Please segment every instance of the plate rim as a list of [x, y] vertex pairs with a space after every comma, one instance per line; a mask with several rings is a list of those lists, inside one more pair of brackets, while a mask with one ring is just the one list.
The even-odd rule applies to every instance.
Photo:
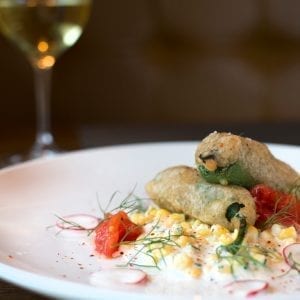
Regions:
[[[54, 161], [63, 159], [67, 159], [78, 155], [80, 156], [103, 151], [107, 151], [115, 149], [119, 149], [123, 148], [126, 149], [149, 146], [153, 147], [156, 146], [164, 146], [180, 144], [181, 145], [188, 145], [192, 146], [194, 143], [195, 147], [201, 140], [176, 140], [172, 141], [163, 141], [135, 143], [128, 143], [102, 146], [86, 148], [68, 151], [50, 157], [44, 158], [39, 158], [30, 160], [13, 165], [4, 167], [0, 169], [0, 175], [7, 172], [11, 172], [29, 166], [39, 164], [43, 164]], [[273, 143], [264, 143], [266, 146], [274, 148], [281, 148], [283, 147], [296, 150], [300, 150], [300, 145], [289, 144]]]

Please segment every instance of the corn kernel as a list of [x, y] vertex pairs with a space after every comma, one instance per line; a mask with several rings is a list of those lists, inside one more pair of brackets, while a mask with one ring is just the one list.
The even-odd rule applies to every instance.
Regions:
[[148, 217], [144, 216], [146, 215], [142, 213], [134, 213], [130, 215], [130, 220], [134, 223], [138, 225], [143, 225], [147, 223], [152, 221], [153, 220], [149, 219], [149, 215]]
[[245, 241], [248, 242], [252, 243], [257, 241], [258, 237], [258, 229], [255, 227], [251, 225], [249, 226], [248, 227], [247, 232], [245, 237]]
[[228, 263], [225, 264], [224, 262], [223, 264], [219, 265], [218, 269], [220, 273], [225, 273], [227, 274], [232, 273], [232, 266]]
[[182, 227], [185, 234], [190, 234], [192, 229], [191, 226], [189, 222], [181, 222], [180, 224]]
[[183, 228], [181, 224], [176, 223], [174, 224], [173, 224], [170, 230], [170, 234], [174, 236], [174, 235], [177, 236], [182, 235], [184, 232]]
[[152, 243], [149, 245], [148, 246], [149, 250], [152, 251], [156, 249], [162, 249], [163, 247], [163, 243], [159, 242], [160, 243]]
[[150, 206], [146, 212], [145, 214], [146, 216], [150, 216], [154, 218], [156, 215], [158, 209], [154, 207]]
[[151, 255], [156, 262], [160, 261], [162, 259], [163, 255], [162, 251], [160, 250], [162, 249], [154, 249], [151, 251]]
[[174, 258], [174, 266], [179, 269], [184, 269], [189, 268], [193, 265], [193, 261], [191, 257], [184, 253], [178, 253]]
[[233, 242], [234, 240], [234, 239], [231, 234], [224, 234], [219, 237], [219, 242], [223, 245], [227, 245]]
[[191, 238], [187, 236], [186, 236], [183, 235], [179, 237], [176, 241], [176, 242], [179, 246], [184, 247], [189, 244], [191, 243]]
[[140, 216], [140, 213], [134, 213], [129, 216], [131, 221], [136, 224], [138, 224], [138, 220]]
[[196, 230], [199, 225], [202, 224], [198, 219], [195, 219], [191, 221], [192, 229], [195, 230]]
[[257, 261], [263, 264], [264, 263], [266, 262], [266, 256], [260, 253], [252, 252], [251, 253], [252, 258], [253, 258]]
[[209, 226], [205, 224], [199, 224], [195, 229], [196, 233], [196, 237], [198, 238], [201, 237], [205, 237], [209, 235], [210, 235], [211, 232]]
[[273, 239], [273, 237], [269, 230], [264, 230], [263, 233], [262, 231], [260, 236], [263, 240], [269, 242], [267, 241], [272, 241]]
[[290, 226], [290, 227], [282, 229], [279, 234], [278, 237], [278, 238], [282, 240], [282, 239], [286, 239], [290, 238], [296, 240], [297, 236], [297, 233], [294, 227], [292, 226]]
[[173, 246], [167, 245], [162, 249], [161, 248], [161, 252], [163, 256], [166, 256], [174, 252], [175, 252], [175, 248]]
[[283, 227], [281, 225], [277, 224], [273, 224], [271, 228], [271, 232], [273, 235], [273, 236], [277, 237], [280, 233]]
[[167, 227], [171, 227], [173, 224], [177, 223], [181, 223], [185, 221], [185, 217], [184, 214], [180, 214], [174, 213], [175, 214], [170, 214], [167, 219], [166, 218], [165, 224]]
[[167, 218], [171, 214], [168, 210], [164, 209], [158, 209], [156, 213], [156, 216], [157, 218], [162, 220]]
[[193, 277], [196, 278], [200, 277], [201, 273], [202, 273], [200, 269], [196, 267], [193, 267], [188, 270], [188, 274]]
[[211, 228], [211, 232], [212, 232], [214, 236], [219, 237], [222, 235], [226, 234], [230, 234], [229, 233], [228, 229], [227, 229], [224, 227], [220, 225], [216, 224], [217, 225], [212, 225]]

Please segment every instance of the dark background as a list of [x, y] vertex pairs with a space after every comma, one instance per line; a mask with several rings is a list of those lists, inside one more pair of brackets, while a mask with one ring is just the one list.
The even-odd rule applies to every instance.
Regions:
[[[214, 130], [214, 124], [286, 124], [300, 130], [300, 1], [296, 0], [191, 0], [187, 1], [171, 0], [139, 0], [125, 1], [117, 0], [103, 1], [95, 0], [89, 24], [79, 42], [59, 59], [54, 69], [52, 100], [52, 113], [54, 132], [63, 131], [70, 136], [82, 128], [102, 126], [146, 126], [168, 124], [190, 126], [209, 126]], [[28, 138], [28, 145], [32, 142], [35, 123], [35, 113], [32, 71], [24, 56], [4, 38], [0, 37], [0, 139], [14, 141]]]

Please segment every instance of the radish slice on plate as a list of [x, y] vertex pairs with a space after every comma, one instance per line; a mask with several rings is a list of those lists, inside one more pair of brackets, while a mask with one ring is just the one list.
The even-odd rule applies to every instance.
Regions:
[[62, 217], [58, 217], [58, 220], [55, 225], [61, 229], [68, 230], [91, 230], [96, 228], [100, 221], [99, 218], [96, 217], [92, 215], [84, 214], [72, 214], [74, 215], [70, 215]]
[[92, 274], [90, 279], [91, 283], [98, 286], [101, 285], [110, 285], [129, 284], [127, 285], [138, 284], [144, 282], [147, 280], [147, 274], [141, 270], [137, 269], [131, 269], [113, 268], [111, 269], [104, 269], [98, 272], [96, 272]]
[[300, 243], [295, 243], [287, 246], [283, 249], [283, 255], [286, 262], [291, 268], [297, 270], [299, 273], [300, 271]]
[[258, 280], [252, 279], [254, 280], [240, 280], [234, 281], [226, 285], [225, 286], [225, 290], [226, 289], [228, 293], [241, 296], [251, 297], [267, 289], [269, 285], [266, 281], [262, 280]]

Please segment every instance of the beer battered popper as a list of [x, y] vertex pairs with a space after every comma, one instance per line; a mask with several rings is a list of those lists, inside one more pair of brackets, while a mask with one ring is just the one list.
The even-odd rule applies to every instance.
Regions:
[[206, 181], [213, 183], [218, 183], [224, 185], [238, 185], [249, 188], [259, 183], [263, 183], [275, 189], [285, 192], [289, 192], [299, 184], [299, 174], [288, 165], [280, 160], [275, 158], [269, 150], [267, 146], [254, 140], [229, 133], [221, 132], [213, 132], [204, 139], [198, 146], [195, 155], [196, 163], [199, 171]]
[[240, 211], [245, 217], [248, 224], [254, 224], [256, 219], [256, 213], [254, 200], [248, 190], [238, 186], [224, 186], [216, 184], [212, 184], [205, 181], [197, 171], [196, 169], [186, 166], [176, 166], [167, 169], [161, 172], [151, 181], [146, 186], [146, 190], [151, 199], [160, 207], [173, 212], [183, 213], [191, 217], [198, 219], [202, 222], [210, 225], [215, 224], [219, 224], [231, 230], [239, 227], [239, 220], [235, 219], [229, 221], [226, 217], [226, 212], [229, 206], [234, 203], [238, 203], [243, 206]]

